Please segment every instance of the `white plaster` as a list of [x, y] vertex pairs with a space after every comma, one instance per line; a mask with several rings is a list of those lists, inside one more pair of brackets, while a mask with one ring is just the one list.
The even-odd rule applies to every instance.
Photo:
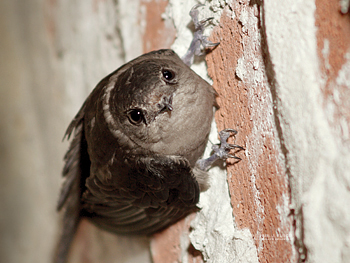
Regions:
[[348, 88], [350, 85], [350, 77], [348, 73], [349, 73], [350, 69], [350, 51], [348, 51], [345, 56], [346, 60], [346, 61], [338, 73], [338, 75], [336, 79], [336, 84], [340, 86], [343, 85], [347, 86]]
[[239, 58], [237, 62], [236, 72], [236, 76], [241, 80], [243, 80], [246, 75], [247, 71], [244, 68], [244, 63], [243, 58]]
[[326, 69], [330, 69], [329, 58], [330, 47], [329, 46], [330, 44], [328, 39], [324, 39], [324, 46], [322, 50], [322, 54], [324, 58], [325, 62], [325, 67]]
[[[280, 2], [269, 0], [264, 2], [266, 33], [270, 56], [275, 74], [277, 98], [277, 108], [283, 134], [284, 143], [288, 151], [287, 159], [291, 174], [290, 180], [293, 205], [297, 212], [302, 208], [304, 221], [297, 217], [296, 237], [300, 238], [301, 227], [304, 231], [304, 243], [308, 250], [308, 262], [350, 262], [348, 241], [350, 232], [350, 210], [348, 206], [350, 199], [350, 192], [344, 182], [349, 180], [350, 161], [349, 143], [342, 141], [336, 132], [337, 128], [333, 126], [334, 120], [328, 118], [327, 110], [330, 106], [324, 107], [322, 88], [323, 81], [319, 69], [319, 60], [317, 52], [317, 45], [315, 19], [315, 11], [316, 7], [314, 1], [292, 0]], [[345, 76], [350, 76], [349, 68], [339, 72], [340, 77], [343, 71]]]
[[[191, 19], [189, 13], [191, 9], [194, 5], [198, 4], [198, 1], [190, 0], [192, 1], [183, 1], [170, 0], [169, 2], [170, 8], [167, 9], [167, 16], [171, 17], [174, 21], [174, 24], [177, 31], [177, 37], [173, 45], [172, 44], [172, 49], [181, 57], [185, 54], [189, 46], [193, 36], [192, 27], [188, 27], [191, 25]], [[205, 35], [209, 36], [210, 32], [215, 24], [217, 24], [223, 10], [216, 8], [214, 13], [210, 7], [219, 1], [213, 1], [209, 4], [204, 1], [199, 1], [200, 4], [204, 2], [205, 6], [199, 8], [200, 11], [199, 16], [199, 20], [211, 17], [215, 18], [208, 24], [205, 30]], [[195, 64], [191, 66], [199, 75], [203, 76], [207, 76], [206, 72], [205, 63], [203, 62], [199, 65]], [[205, 78], [208, 79], [208, 77]]]
[[[252, 235], [248, 229], [238, 230], [235, 223], [230, 202], [230, 196], [227, 181], [227, 176], [225, 171], [218, 167], [214, 167], [210, 169], [210, 188], [205, 192], [201, 194], [199, 205], [201, 209], [197, 214], [195, 219], [191, 223], [193, 230], [190, 235], [190, 239], [192, 244], [197, 250], [201, 251], [205, 262], [215, 263], [228, 262], [258, 262], [257, 252]], [[216, 125], [213, 121], [212, 128], [209, 140], [213, 143], [218, 143]], [[209, 156], [211, 151], [211, 143], [207, 148], [204, 156]]]
[[[236, 74], [244, 84], [248, 87], [248, 105], [250, 105], [251, 121], [253, 123], [251, 133], [246, 139], [245, 150], [250, 173], [250, 180], [253, 185], [252, 192], [253, 190], [256, 209], [255, 216], [255, 221], [258, 226], [263, 224], [264, 207], [261, 203], [260, 193], [261, 189], [257, 189], [255, 183], [261, 159], [268, 159], [275, 158], [271, 162], [276, 164], [277, 176], [286, 174], [283, 167], [284, 157], [281, 151], [280, 146], [279, 138], [276, 130], [273, 109], [273, 105], [277, 102], [273, 102], [270, 90], [269, 91], [265, 72], [264, 61], [261, 53], [256, 51], [261, 49], [261, 40], [258, 16], [259, 11], [257, 5], [252, 6], [240, 6], [241, 10], [239, 20], [243, 26], [242, 31], [245, 35], [242, 39], [242, 43], [244, 52], [238, 60], [236, 70]], [[284, 195], [281, 203], [278, 203], [276, 208], [279, 213], [279, 220], [281, 223], [280, 229], [265, 238], [282, 238], [287, 241], [292, 245], [294, 241], [288, 218], [289, 210], [289, 197]], [[278, 156], [267, 156], [262, 152], [267, 139], [272, 141], [267, 142]], [[263, 239], [259, 239], [258, 248], [258, 252], [263, 248]], [[264, 237], [262, 233], [257, 232], [253, 235], [259, 237]], [[286, 186], [288, 181], [285, 181]]]
[[350, 135], [349, 131], [350, 125], [347, 120], [348, 112], [347, 112], [350, 107], [350, 101], [347, 99], [350, 94], [350, 90], [349, 86], [350, 80], [349, 74], [350, 70], [350, 51], [345, 54], [346, 61], [343, 65], [341, 69], [339, 70], [337, 78], [330, 84], [333, 88], [332, 93], [327, 99], [326, 103], [327, 111], [325, 111], [327, 115], [328, 120], [334, 127], [336, 134], [345, 142], [349, 143]]
[[[140, 17], [139, 14], [140, 0], [118, 0], [118, 22], [121, 32], [121, 36], [123, 40], [123, 47], [125, 55], [125, 62], [129, 61], [134, 58], [142, 54], [142, 42], [143, 44], [142, 36], [142, 32], [145, 24], [144, 20], [144, 16], [141, 16], [141, 20], [139, 21]], [[139, 25], [140, 22], [141, 28]]]
[[347, 14], [345, 13], [349, 12], [350, 2], [350, 0], [340, 0], [339, 2], [340, 2], [341, 11], [343, 14]]
[[[231, 207], [226, 171], [214, 166], [210, 171], [210, 188], [205, 192], [201, 194], [199, 206], [202, 208], [197, 214], [195, 219], [191, 224], [193, 230], [190, 235], [190, 240], [192, 244], [197, 250], [201, 251], [206, 262], [258, 262], [256, 247], [252, 235], [248, 229], [240, 230], [236, 229]], [[198, 2], [194, 1], [182, 1], [170, 0], [168, 4], [172, 7], [167, 10], [167, 16], [173, 17], [175, 27], [178, 33], [172, 48], [181, 56], [185, 53], [192, 39], [192, 31], [187, 27], [190, 22], [190, 16], [188, 15], [191, 9]], [[214, 17], [212, 24], [218, 24], [224, 8], [228, 8], [227, 3], [232, 1], [211, 1], [208, 3], [202, 0], [201, 3], [205, 2], [206, 7], [200, 7], [200, 18]], [[191, 67], [195, 72], [210, 83], [213, 83], [208, 77], [204, 60], [201, 63], [195, 64]], [[213, 122], [212, 129], [206, 151], [205, 156], [209, 156], [211, 149], [211, 143], [218, 143], [218, 134], [214, 120]], [[205, 33], [206, 35], [210, 35], [211, 25], [209, 24]], [[180, 246], [186, 249], [187, 242]], [[183, 257], [183, 263], [187, 262], [187, 258]], [[186, 250], [181, 254], [186, 255]]]

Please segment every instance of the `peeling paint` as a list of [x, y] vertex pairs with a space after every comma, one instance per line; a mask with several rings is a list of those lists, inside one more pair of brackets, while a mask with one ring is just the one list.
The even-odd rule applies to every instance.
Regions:
[[349, 11], [350, 4], [350, 0], [341, 0], [339, 1], [340, 3], [341, 11], [344, 15], [345, 14]]
[[[84, 221], [80, 227], [71, 256], [72, 262], [152, 262], [156, 263], [241, 262], [293, 262], [297, 261], [346, 263], [350, 261], [350, 162], [350, 29], [349, 0], [330, 1], [274, 0], [255, 1], [241, 0], [189, 0], [150, 0], [26, 1], [22, 3], [7, 0], [1, 1], [2, 55], [4, 63], [1, 81], [10, 89], [3, 89], [2, 117], [3, 126], [1, 146], [3, 150], [2, 171], [9, 176], [2, 178], [4, 214], [1, 260], [5, 262], [49, 262], [57, 234], [56, 223], [58, 219], [54, 207], [60, 184], [61, 160], [67, 145], [60, 143], [65, 127], [86, 97], [100, 79], [127, 61], [149, 50], [169, 46], [176, 35], [173, 48], [181, 56], [186, 52], [194, 33], [188, 12], [198, 2], [205, 4], [200, 13], [201, 18], [214, 17], [205, 32], [214, 42], [219, 41], [220, 45], [206, 57], [208, 72], [203, 58], [198, 58], [192, 68], [217, 89], [220, 108], [216, 113], [217, 127], [237, 129], [236, 143], [244, 146], [245, 150], [236, 154], [243, 160], [235, 164], [229, 159], [225, 167], [216, 167], [210, 170], [211, 188], [199, 197], [201, 210], [151, 238], [151, 256], [149, 252], [149, 239], [120, 237], [103, 231]], [[217, 132], [214, 124], [210, 139], [212, 143], [217, 142]]]
[[[205, 262], [217, 263], [222, 262], [259, 262], [256, 249], [252, 235], [248, 229], [239, 230], [236, 226], [233, 215], [232, 208], [230, 202], [230, 196], [226, 178], [227, 178], [226, 172], [219, 167], [210, 168], [210, 188], [205, 192], [201, 194], [199, 206], [201, 210], [197, 213], [196, 218], [192, 221], [191, 226], [193, 229], [189, 236], [192, 244], [197, 250], [201, 251]], [[209, 140], [214, 144], [218, 143], [217, 132], [215, 122], [213, 122], [212, 129]], [[208, 145], [204, 156], [209, 156], [211, 151], [211, 145]]]
[[296, 244], [299, 248], [299, 260], [304, 261], [306, 256], [308, 262], [349, 262], [348, 237], [350, 233], [350, 227], [349, 220], [350, 212], [346, 204], [350, 202], [350, 191], [343, 183], [349, 179], [349, 165], [350, 154], [349, 142], [342, 136], [339, 128], [348, 115], [349, 106], [345, 106], [341, 101], [348, 101], [348, 89], [336, 84], [337, 80], [342, 73], [348, 76], [350, 72], [346, 65], [346, 54], [349, 48], [349, 35], [344, 31], [348, 26], [349, 17], [340, 15], [336, 2], [315, 0], [315, 2], [295, 1], [287, 1], [277, 6], [273, 1], [266, 1], [264, 6], [267, 41], [276, 81], [277, 107], [278, 116], [280, 120], [284, 144], [287, 150], [286, 158], [289, 164], [292, 199], [295, 217], [296, 236]]
[[[280, 214], [280, 210], [289, 211], [289, 205], [285, 204], [289, 195], [287, 178], [284, 166], [284, 157], [280, 147], [280, 140], [276, 130], [272, 96], [265, 70], [265, 61], [261, 50], [263, 50], [260, 26], [260, 11], [261, 7], [256, 4], [249, 4], [245, 1], [233, 2], [221, 18], [220, 26], [214, 32], [212, 41], [222, 41], [215, 51], [208, 56], [208, 72], [214, 80], [214, 86], [219, 92], [219, 101], [220, 109], [216, 116], [220, 129], [224, 127], [232, 127], [239, 130], [236, 143], [245, 146], [245, 156], [240, 163], [228, 166], [231, 201], [236, 224], [239, 229], [249, 229], [252, 234], [258, 253], [259, 262], [273, 262], [276, 258], [284, 262], [292, 262], [295, 257], [292, 234], [292, 219], [289, 213]], [[230, 73], [232, 68], [236, 75], [234, 79]], [[228, 15], [233, 9], [235, 16]]]
[[[211, 187], [206, 192], [201, 194], [200, 203], [201, 211], [197, 213], [195, 218], [191, 224], [192, 230], [190, 234], [190, 239], [193, 246], [196, 250], [200, 251], [205, 262], [258, 262], [256, 249], [252, 234], [248, 229], [239, 230], [235, 226], [227, 183], [227, 176], [225, 171], [218, 167], [210, 169]], [[188, 14], [189, 10], [196, 4], [195, 1], [187, 1], [186, 4], [175, 1], [169, 1], [171, 8], [167, 9], [170, 13], [166, 14], [173, 17], [175, 26], [178, 32], [177, 37], [172, 47], [180, 56], [185, 53], [192, 38], [192, 32], [188, 26], [191, 25]], [[209, 35], [214, 25], [218, 24], [223, 13], [223, 9], [227, 7], [227, 1], [211, 1], [209, 5], [201, 8], [200, 17], [202, 18], [213, 17], [213, 19], [206, 29], [205, 34]], [[209, 82], [213, 82], [208, 78], [205, 64], [203, 60], [197, 60], [192, 67], [196, 72]], [[217, 132], [215, 122], [212, 127], [212, 131], [210, 135], [210, 142], [207, 148], [207, 156], [211, 150], [211, 143], [217, 142]], [[190, 262], [191, 258], [183, 256], [181, 262]], [[183, 238], [181, 246], [187, 247], [187, 239]], [[183, 11], [188, 9], [188, 13]]]

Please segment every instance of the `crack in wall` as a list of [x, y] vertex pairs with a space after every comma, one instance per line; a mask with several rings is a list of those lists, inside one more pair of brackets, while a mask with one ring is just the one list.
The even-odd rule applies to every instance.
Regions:
[[303, 217], [302, 206], [298, 208], [292, 208], [297, 204], [293, 204], [297, 198], [293, 193], [293, 188], [296, 187], [290, 167], [289, 158], [289, 151], [286, 146], [284, 142], [284, 137], [281, 122], [285, 121], [284, 120], [279, 111], [282, 104], [278, 97], [278, 92], [276, 88], [277, 84], [275, 76], [276, 75], [270, 55], [269, 50], [269, 46], [267, 41], [265, 20], [264, 5], [257, 0], [255, 2], [260, 5], [259, 20], [261, 25], [260, 29], [261, 33], [262, 53], [266, 70], [266, 74], [270, 88], [271, 93], [273, 101], [273, 109], [275, 125], [276, 129], [279, 139], [281, 152], [284, 155], [285, 171], [288, 178], [288, 189], [290, 204], [290, 215], [293, 216], [293, 221], [294, 243], [298, 257], [298, 262], [304, 262], [307, 260], [308, 250], [304, 242], [304, 232]]

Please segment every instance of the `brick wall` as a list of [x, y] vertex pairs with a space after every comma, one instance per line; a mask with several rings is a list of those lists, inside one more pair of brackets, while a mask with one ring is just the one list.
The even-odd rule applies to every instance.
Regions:
[[[221, 44], [203, 59], [198, 59], [192, 68], [211, 83], [219, 94], [218, 102], [220, 107], [216, 114], [210, 141], [217, 141], [217, 130], [233, 128], [239, 131], [235, 142], [246, 149], [236, 154], [243, 159], [238, 164], [228, 160], [226, 167], [215, 167], [210, 170], [211, 188], [200, 196], [201, 210], [150, 238], [121, 237], [102, 231], [84, 220], [80, 226], [68, 262], [116, 262], [120, 263], [147, 262], [161, 263], [184, 262], [350, 262], [350, 256], [350, 139], [349, 128], [350, 96], [350, 15], [340, 11], [342, 3], [344, 12], [349, 1], [303, 1], [299, 0], [231, 1], [203, 1], [207, 5], [200, 9], [202, 18], [215, 17], [207, 29], [210, 39]], [[173, 48], [180, 56], [184, 54], [192, 38], [192, 29], [188, 13], [197, 1], [155, 0], [90, 0], [84, 1], [32, 0], [24, 2], [5, 0], [0, 2], [0, 27], [2, 34], [0, 42], [0, 101], [0, 173], [1, 237], [0, 262], [50, 262], [59, 230], [59, 219], [55, 207], [61, 182], [62, 157], [69, 144], [60, 142], [66, 127], [86, 97], [100, 79], [127, 61], [145, 52], [161, 48]]]

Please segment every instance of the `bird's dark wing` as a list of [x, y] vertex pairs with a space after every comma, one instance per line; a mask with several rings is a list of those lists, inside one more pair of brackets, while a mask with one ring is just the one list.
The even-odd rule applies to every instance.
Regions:
[[87, 179], [88, 190], [83, 195], [84, 208], [89, 212], [89, 216], [92, 221], [99, 226], [109, 231], [128, 235], [137, 234], [148, 235], [163, 229], [189, 214], [197, 210], [196, 205], [199, 199], [199, 187], [186, 158], [175, 156], [147, 156], [138, 158], [126, 175], [122, 177], [124, 181], [120, 180], [118, 184], [114, 187], [100, 180], [96, 177]]
[[79, 222], [80, 221], [81, 203], [81, 193], [85, 178], [88, 176], [90, 167], [90, 161], [87, 152], [87, 147], [84, 135], [83, 119], [84, 115], [84, 105], [69, 126], [64, 137], [70, 137], [74, 130], [74, 137], [64, 158], [65, 162], [63, 173], [65, 180], [61, 190], [57, 208], [58, 210], [65, 209], [63, 217], [63, 224], [61, 236], [57, 248], [55, 259], [54, 263], [62, 263], [66, 262], [68, 252]]
[[[94, 105], [100, 97], [101, 92], [108, 81], [109, 77], [113, 74], [110, 74], [99, 82], [95, 89], [90, 94], [79, 111], [69, 125], [65, 133], [64, 138], [70, 139], [71, 136], [74, 132], [74, 137], [64, 158], [65, 164], [63, 171], [63, 175], [65, 179], [64, 183], [62, 187], [58, 203], [57, 210], [61, 210], [63, 206], [69, 205], [67, 199], [78, 194], [80, 199], [81, 193], [84, 191], [86, 178], [90, 176], [90, 166], [91, 164], [87, 149], [87, 144], [85, 136], [85, 126], [89, 107], [90, 105], [90, 112], [94, 109], [91, 105]], [[72, 188], [75, 186], [79, 186], [78, 190]]]

